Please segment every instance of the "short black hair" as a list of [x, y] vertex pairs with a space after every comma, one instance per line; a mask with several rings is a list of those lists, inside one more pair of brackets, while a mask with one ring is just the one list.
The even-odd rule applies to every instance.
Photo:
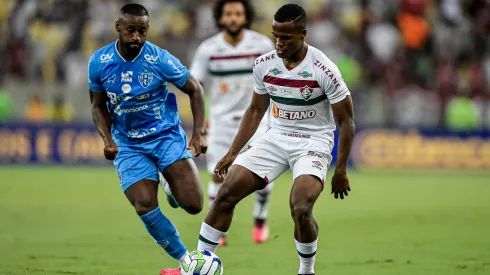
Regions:
[[137, 16], [149, 16], [148, 10], [143, 6], [139, 4], [131, 3], [132, 4], [127, 4], [123, 6], [120, 10], [121, 15], [127, 14]]
[[245, 26], [245, 28], [249, 29], [255, 17], [255, 11], [253, 7], [249, 1], [247, 0], [218, 0], [215, 4], [213, 14], [216, 26], [219, 28], [217, 29], [222, 29], [223, 27], [219, 22], [221, 18], [225, 4], [230, 3], [242, 3], [245, 9], [246, 16], [247, 22]]
[[302, 30], [305, 30], [307, 25], [307, 16], [305, 10], [300, 6], [296, 4], [287, 4], [280, 7], [276, 13], [275, 12], [274, 19], [275, 21], [281, 23], [293, 22], [296, 26]]

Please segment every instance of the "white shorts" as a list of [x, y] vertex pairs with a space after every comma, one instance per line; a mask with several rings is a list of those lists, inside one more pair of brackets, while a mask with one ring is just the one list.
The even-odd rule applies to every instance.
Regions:
[[[207, 168], [209, 174], [214, 174], [214, 170], [217, 164], [225, 155], [228, 152], [239, 129], [234, 127], [215, 127], [208, 135], [207, 139], [208, 149], [206, 154]], [[249, 141], [243, 148], [247, 148], [254, 140], [264, 135], [267, 129], [265, 126], [260, 125], [253, 137]]]
[[302, 175], [312, 175], [317, 177], [324, 183], [325, 178], [332, 159], [331, 153], [333, 145], [330, 141], [295, 133], [285, 133], [271, 128], [267, 133], [251, 143], [251, 147], [236, 158], [234, 165], [242, 166], [264, 179], [267, 184], [275, 180], [288, 169], [291, 169], [293, 174], [293, 180]]

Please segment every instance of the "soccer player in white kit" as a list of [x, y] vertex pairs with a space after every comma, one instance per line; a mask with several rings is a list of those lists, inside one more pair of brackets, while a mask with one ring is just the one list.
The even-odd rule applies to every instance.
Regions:
[[[201, 82], [210, 96], [210, 110], [208, 136], [207, 168], [211, 178], [208, 187], [209, 205], [211, 206], [215, 199], [223, 179], [214, 174], [214, 169], [219, 160], [227, 153], [231, 146], [233, 139], [238, 132], [241, 120], [252, 98], [253, 92], [253, 79], [252, 70], [256, 58], [274, 49], [274, 46], [270, 38], [249, 29], [253, 19], [254, 9], [247, 0], [219, 0], [216, 4], [214, 10], [214, 17], [217, 25], [222, 31], [202, 42], [195, 54], [190, 69], [191, 73]], [[256, 196], [255, 208], [253, 212], [255, 223], [252, 236], [255, 243], [261, 243], [266, 241], [269, 235], [268, 227], [266, 222], [270, 195], [272, 183], [265, 188], [257, 191]], [[259, 136], [263, 135], [268, 128], [268, 115], [262, 119], [260, 126], [252, 140]], [[225, 237], [222, 237], [220, 245], [225, 245], [227, 242]]]
[[[312, 214], [313, 207], [324, 186], [324, 180], [332, 158], [331, 151], [334, 144], [334, 131], [338, 122], [340, 130], [338, 157], [331, 183], [331, 191], [335, 198], [344, 198], [350, 190], [349, 180], [346, 174], [348, 161], [355, 130], [351, 97], [338, 69], [321, 51], [305, 43], [306, 29], [306, 14], [303, 8], [294, 4], [288, 4], [283, 6], [276, 12], [272, 26], [276, 49], [256, 59], [253, 71], [255, 83], [253, 98], [242, 120], [239, 131], [229, 151], [216, 166], [215, 173], [222, 177], [226, 176], [215, 202], [209, 211], [201, 227], [198, 248], [215, 252], [221, 238], [229, 228], [236, 204], [249, 194], [266, 186], [268, 182], [273, 181], [288, 169], [292, 170], [294, 181], [290, 196], [290, 209], [295, 224], [294, 237], [300, 260], [299, 274], [314, 274], [314, 266], [318, 236], [318, 226]], [[267, 133], [253, 142], [248, 150], [239, 154], [241, 149], [255, 132], [270, 105], [271, 111], [270, 128]], [[228, 173], [228, 168], [233, 164]]]

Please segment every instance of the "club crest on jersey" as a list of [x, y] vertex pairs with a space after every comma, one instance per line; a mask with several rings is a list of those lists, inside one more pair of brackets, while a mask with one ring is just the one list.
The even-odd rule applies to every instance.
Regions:
[[153, 78], [154, 78], [152, 74], [148, 73], [143, 73], [138, 76], [138, 80], [142, 87], [147, 88], [151, 85]]
[[305, 101], [308, 101], [311, 96], [313, 92], [313, 89], [307, 86], [306, 86], [302, 88], [300, 88], [300, 93], [302, 97], [303, 97]]

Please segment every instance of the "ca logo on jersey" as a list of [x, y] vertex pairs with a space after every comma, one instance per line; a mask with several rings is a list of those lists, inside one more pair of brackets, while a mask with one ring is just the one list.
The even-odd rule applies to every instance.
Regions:
[[306, 86], [302, 88], [300, 88], [300, 93], [302, 97], [303, 97], [305, 101], [308, 101], [311, 96], [313, 92], [313, 89], [307, 86]]
[[143, 73], [138, 76], [138, 80], [142, 87], [147, 88], [151, 85], [153, 79], [153, 75], [149, 73]]
[[112, 59], [114, 54], [113, 53], [111, 54], [102, 54], [100, 57], [101, 64], [102, 63], [107, 63], [113, 61], [113, 59]]
[[144, 57], [145, 61], [151, 64], [158, 64], [157, 61], [159, 57], [160, 56], [155, 56], [147, 54], [145, 54]]

